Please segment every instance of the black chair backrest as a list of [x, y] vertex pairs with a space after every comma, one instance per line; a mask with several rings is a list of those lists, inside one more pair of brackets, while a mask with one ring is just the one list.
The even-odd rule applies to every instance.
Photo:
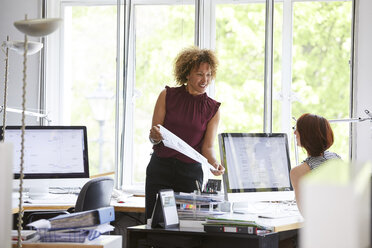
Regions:
[[75, 212], [79, 212], [89, 210], [110, 206], [111, 196], [114, 184], [114, 180], [109, 177], [100, 177], [92, 179], [85, 184], [81, 190], [78, 196], [75, 206]]

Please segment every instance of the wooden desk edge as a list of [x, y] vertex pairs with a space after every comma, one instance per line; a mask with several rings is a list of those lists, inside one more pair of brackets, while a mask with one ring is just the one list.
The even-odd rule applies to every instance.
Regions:
[[[48, 243], [22, 243], [22, 247], [27, 248], [102, 248], [108, 245], [112, 244], [116, 244], [122, 243], [122, 236], [120, 235], [101, 235], [101, 236], [96, 239], [98, 240], [94, 240], [88, 243], [64, 243], [60, 242]], [[13, 242], [12, 247], [17, 247], [17, 246], [16, 242], [15, 245]]]
[[[46, 206], [40, 205], [36, 205], [34, 206], [25, 206], [23, 207], [24, 211], [28, 211], [47, 210], [66, 210], [71, 207], [73, 207], [72, 205], [70, 206], [63, 205], [61, 206], [56, 206], [50, 205]], [[128, 212], [145, 213], [145, 207], [141, 207], [121, 206], [114, 206], [115, 211], [120, 212]], [[19, 212], [19, 209], [17, 208], [12, 208], [12, 214], [15, 214]]]
[[[23, 207], [24, 211], [28, 211], [45, 210], [66, 210], [71, 207], [74, 207], [74, 205], [24, 205]], [[18, 211], [18, 208], [17, 209]]]
[[295, 222], [297, 223], [286, 224], [288, 225], [276, 226], [274, 228], [274, 232], [279, 232], [293, 230], [302, 228], [304, 224], [303, 222]]
[[145, 213], [145, 207], [138, 207], [122, 206], [114, 206], [115, 211], [118, 212], [130, 212], [141, 213]]

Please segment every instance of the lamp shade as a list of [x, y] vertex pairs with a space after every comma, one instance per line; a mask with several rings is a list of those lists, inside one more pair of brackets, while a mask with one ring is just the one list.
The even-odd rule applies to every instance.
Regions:
[[[24, 52], [24, 41], [6, 41], [2, 43], [2, 47], [4, 48], [8, 48], [22, 55]], [[27, 44], [27, 55], [31, 55], [36, 53], [40, 51], [42, 49], [43, 45], [43, 43], [31, 41], [28, 41]]]
[[31, 36], [35, 36], [37, 37], [49, 35], [57, 29], [62, 21], [62, 19], [58, 18], [48, 18], [46, 19], [30, 19], [22, 20], [14, 22], [14, 26], [21, 32], [27, 35]]

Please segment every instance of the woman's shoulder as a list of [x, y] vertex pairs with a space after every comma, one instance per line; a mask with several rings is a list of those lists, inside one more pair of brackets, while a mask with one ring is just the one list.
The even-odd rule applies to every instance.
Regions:
[[166, 85], [165, 88], [168, 92], [168, 90], [173, 91], [184, 91], [185, 87], [184, 85], [178, 86], [172, 86]]
[[304, 163], [308, 164], [308, 165], [310, 168], [312, 170], [316, 168], [321, 164], [327, 160], [322, 157], [324, 156], [320, 156], [312, 157], [314, 156], [310, 156], [306, 158], [303, 162]]
[[310, 156], [303, 161], [309, 165], [311, 169], [314, 169], [318, 167], [322, 164], [329, 160], [334, 159], [341, 159], [341, 157], [337, 154], [333, 152], [327, 151], [326, 150], [322, 156], [318, 156], [314, 157]]
[[218, 107], [222, 104], [221, 103], [212, 98], [208, 96], [207, 95], [206, 100], [207, 102], [214, 106]]
[[324, 156], [327, 160], [330, 159], [341, 159], [341, 156], [334, 152], [326, 151], [324, 152]]
[[305, 162], [304, 162], [299, 165], [292, 168], [290, 172], [291, 178], [294, 177], [298, 177], [303, 175], [310, 171], [310, 166]]
[[186, 92], [185, 87], [184, 85], [178, 86], [170, 86], [166, 85], [164, 90], [166, 91], [167, 95], [169, 94], [174, 95], [185, 94]]

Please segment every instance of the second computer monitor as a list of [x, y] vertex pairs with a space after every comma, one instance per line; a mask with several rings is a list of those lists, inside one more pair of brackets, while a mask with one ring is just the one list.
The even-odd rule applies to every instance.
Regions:
[[289, 154], [287, 135], [283, 133], [221, 133], [219, 139], [221, 161], [226, 170], [223, 176], [224, 181], [225, 199], [232, 202], [265, 201], [293, 200], [294, 196], [289, 174], [291, 168]]
[[[26, 126], [24, 134], [24, 154], [23, 158], [24, 188], [35, 189], [35, 192], [44, 192], [39, 194], [44, 194], [48, 187], [61, 187], [82, 186], [89, 178], [88, 144], [87, 143], [87, 131], [85, 126]], [[21, 139], [22, 131], [20, 126], [7, 126], [5, 132], [5, 142], [13, 144], [14, 151], [13, 158], [13, 168], [14, 178], [19, 179], [20, 175]], [[14, 186], [15, 188], [19, 184], [16, 180]], [[1, 131], [0, 135], [3, 135]]]

